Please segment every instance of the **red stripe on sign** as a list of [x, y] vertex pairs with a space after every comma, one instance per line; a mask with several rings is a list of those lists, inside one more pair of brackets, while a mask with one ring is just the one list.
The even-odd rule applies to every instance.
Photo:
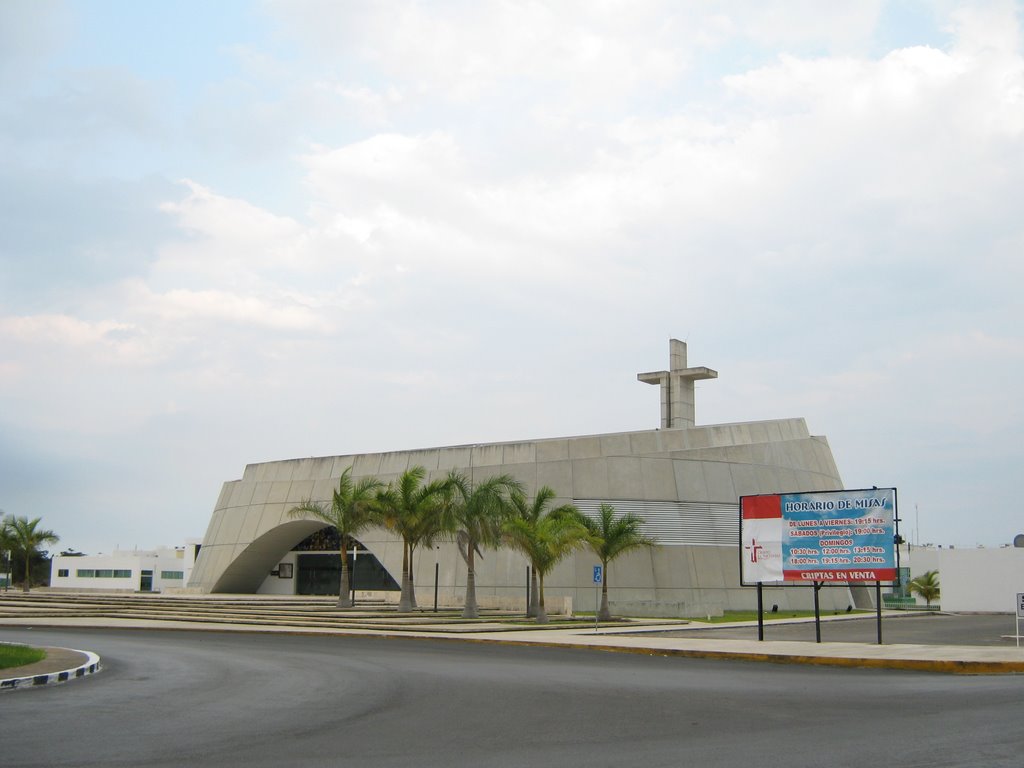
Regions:
[[896, 577], [896, 568], [882, 568], [880, 569], [834, 569], [812, 570], [796, 570], [784, 569], [783, 576], [783, 581], [808, 581], [863, 582], [886, 581], [893, 581]]
[[778, 495], [766, 495], [764, 496], [756, 496], [742, 497], [741, 502], [743, 519], [757, 519], [782, 518], [781, 505], [781, 497]]

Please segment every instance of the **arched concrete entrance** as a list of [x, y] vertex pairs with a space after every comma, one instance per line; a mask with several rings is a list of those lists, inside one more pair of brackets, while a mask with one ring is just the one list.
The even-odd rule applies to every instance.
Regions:
[[[316, 520], [289, 520], [268, 531], [243, 548], [234, 558], [215, 585], [212, 592], [231, 593], [256, 593], [271, 571], [285, 556], [313, 534], [330, 527]], [[340, 581], [340, 559], [336, 551], [329, 554], [319, 553], [297, 556], [296, 590], [298, 594], [337, 594]], [[374, 551], [375, 545], [361, 540], [358, 544], [359, 551], [367, 555], [360, 564], [358, 554], [354, 559], [357, 566], [355, 588], [387, 591], [400, 589], [394, 574], [389, 571]], [[333, 572], [331, 573], [303, 574], [304, 569]], [[337, 547], [336, 540], [330, 548]]]

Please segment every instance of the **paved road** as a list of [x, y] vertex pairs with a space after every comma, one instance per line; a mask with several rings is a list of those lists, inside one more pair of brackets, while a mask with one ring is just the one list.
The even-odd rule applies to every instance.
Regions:
[[564, 649], [494, 646], [457, 642], [369, 638], [97, 630], [1, 630], [0, 639], [92, 649], [101, 655], [106, 669], [93, 678], [56, 687], [0, 694], [0, 764], [6, 766], [335, 766], [650, 766], [786, 766], [1020, 766], [1024, 729], [1024, 697], [1019, 676], [971, 677], [654, 657]]
[[[1014, 646], [1015, 642], [1002, 636], [1016, 634], [1015, 620], [1012, 615], [960, 615], [919, 613], [883, 619], [883, 642], [889, 644]], [[877, 643], [877, 627], [875, 617], [851, 620], [821, 622], [821, 638], [823, 642]], [[744, 639], [757, 640], [757, 625], [714, 629], [692, 629], [658, 633], [662, 637], [686, 637]], [[815, 630], [813, 621], [793, 624], [765, 622], [765, 640], [793, 640], [814, 642]]]

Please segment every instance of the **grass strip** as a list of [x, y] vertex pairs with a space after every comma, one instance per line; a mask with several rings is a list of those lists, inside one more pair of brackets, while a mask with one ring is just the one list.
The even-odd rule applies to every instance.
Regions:
[[0, 643], [0, 669], [18, 667], [34, 663], [40, 661], [46, 657], [46, 652], [42, 649], [21, 645]]
[[[752, 611], [725, 611], [722, 616], [699, 617], [693, 617], [691, 621], [703, 623], [727, 623], [757, 621], [757, 610]], [[781, 610], [776, 612], [764, 611], [764, 621], [801, 618], [814, 618], [814, 610]], [[828, 611], [822, 610], [819, 615], [823, 617], [848, 614], [846, 610], [834, 610]], [[875, 612], [856, 610], [848, 613], [858, 614]]]

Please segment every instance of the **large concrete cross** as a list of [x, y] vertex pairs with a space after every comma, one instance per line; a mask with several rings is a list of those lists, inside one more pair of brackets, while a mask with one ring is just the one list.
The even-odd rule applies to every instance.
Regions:
[[685, 343], [676, 339], [670, 339], [670, 370], [664, 371], [637, 373], [637, 379], [645, 383], [661, 385], [661, 428], [691, 427], [695, 424], [695, 380], [718, 378], [718, 372], [706, 367], [687, 367], [687, 347]]

